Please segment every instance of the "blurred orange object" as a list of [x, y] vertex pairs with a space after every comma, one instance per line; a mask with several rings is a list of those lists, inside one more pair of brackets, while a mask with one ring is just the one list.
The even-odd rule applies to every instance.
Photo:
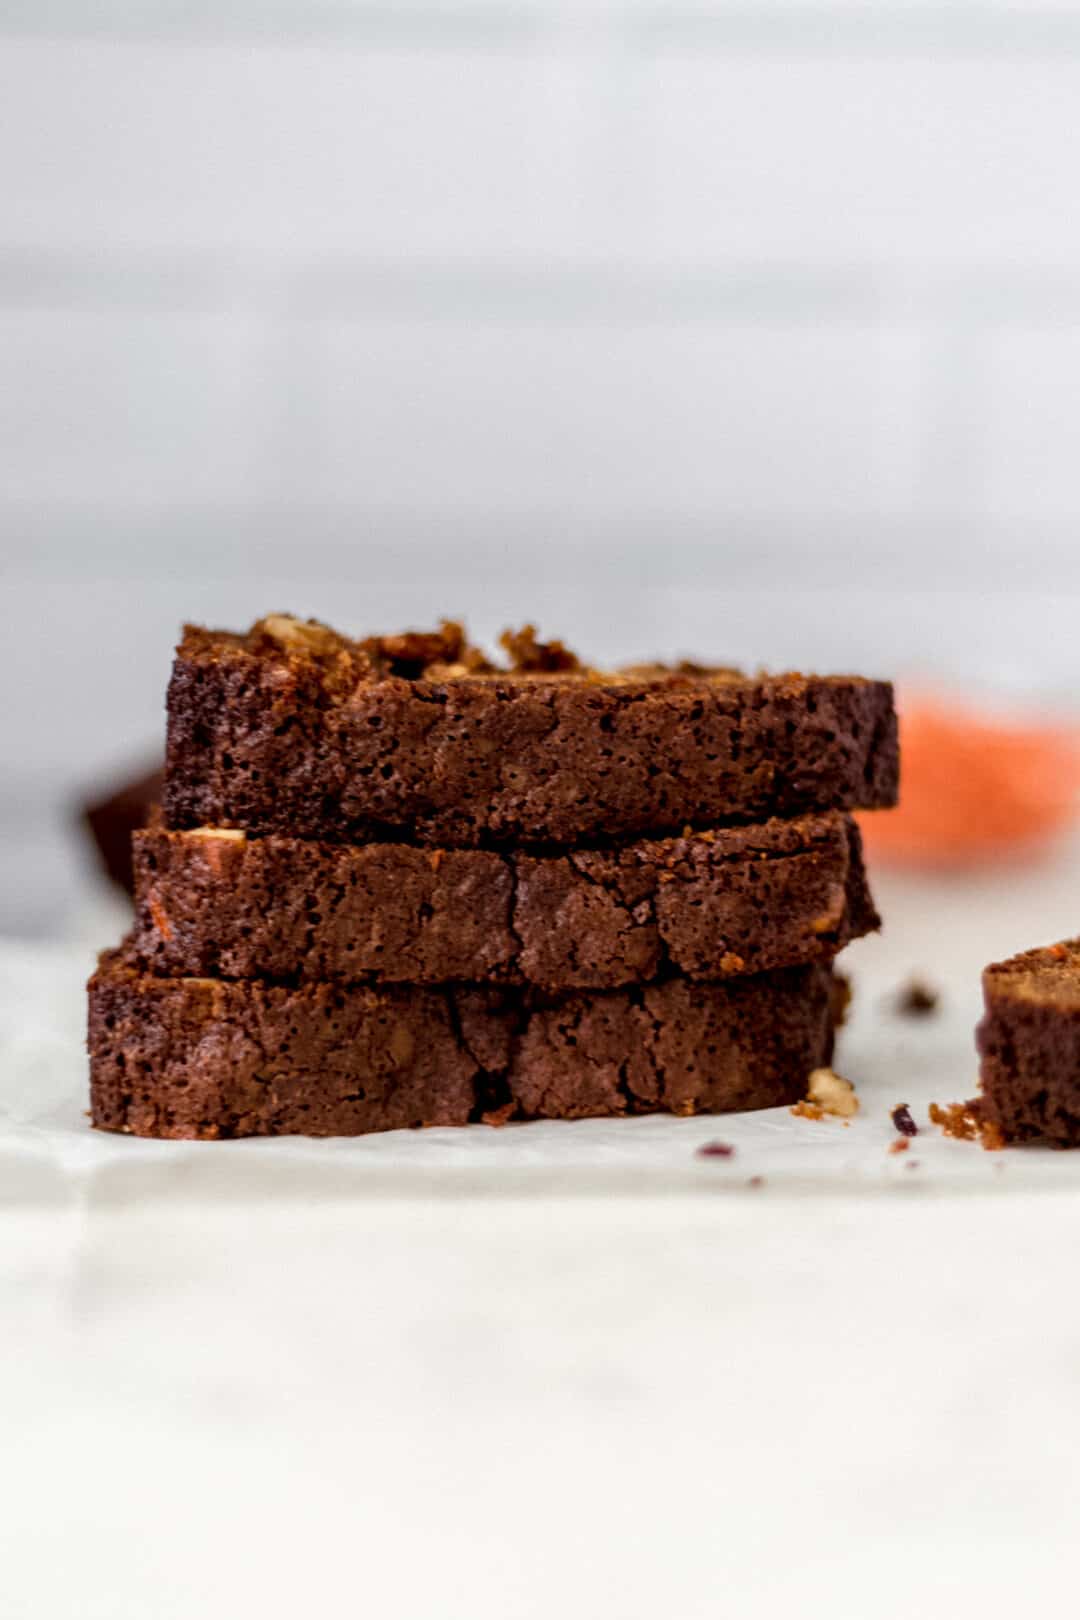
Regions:
[[916, 694], [900, 702], [901, 792], [899, 809], [865, 814], [859, 818], [871, 858], [925, 868], [964, 868], [1039, 854], [1075, 817], [1080, 789], [1080, 734], [1061, 727], [1002, 721], [952, 700]]

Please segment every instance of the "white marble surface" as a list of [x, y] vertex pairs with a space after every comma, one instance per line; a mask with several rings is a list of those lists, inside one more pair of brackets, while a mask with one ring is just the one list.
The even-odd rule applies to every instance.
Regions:
[[[5, 1620], [267, 1616], [490, 1617], [905, 1616], [913, 1612], [1058, 1613], [1061, 1572], [1071, 1567], [1080, 1435], [1080, 1315], [1074, 1277], [1080, 1222], [1080, 1156], [1027, 1150], [994, 1155], [923, 1130], [907, 1154], [889, 1156], [889, 1107], [971, 1094], [978, 967], [994, 955], [1076, 931], [1077, 855], [1037, 871], [942, 884], [878, 877], [887, 934], [850, 952], [859, 1005], [837, 1061], [858, 1085], [864, 1108], [851, 1128], [775, 1115], [398, 1134], [351, 1143], [146, 1144], [91, 1135], [85, 1124], [81, 986], [89, 956], [82, 945], [0, 950], [0, 1606]], [[887, 998], [910, 970], [923, 970], [945, 990], [939, 1019], [897, 1020]], [[698, 1159], [694, 1148], [715, 1137], [736, 1145], [732, 1159]]]

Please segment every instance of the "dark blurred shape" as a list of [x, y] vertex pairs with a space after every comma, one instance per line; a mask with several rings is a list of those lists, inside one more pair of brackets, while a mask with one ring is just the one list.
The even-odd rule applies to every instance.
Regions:
[[931, 1016], [938, 1010], [940, 1002], [940, 993], [923, 979], [913, 978], [902, 988], [897, 997], [896, 1009], [901, 1016], [918, 1018]]
[[127, 781], [103, 799], [84, 806], [82, 818], [93, 839], [102, 867], [112, 881], [131, 895], [133, 891], [133, 875], [131, 845], [132, 834], [147, 824], [151, 810], [160, 800], [163, 782], [163, 771], [159, 768]]
[[1076, 818], [1080, 788], [1080, 732], [1052, 723], [1002, 717], [955, 700], [914, 693], [900, 701], [901, 783], [899, 808], [860, 816], [868, 854], [873, 860], [933, 870], [964, 869], [1041, 856]]

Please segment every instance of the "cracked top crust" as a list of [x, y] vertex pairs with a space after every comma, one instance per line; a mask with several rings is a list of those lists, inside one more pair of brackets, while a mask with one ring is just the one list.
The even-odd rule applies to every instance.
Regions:
[[355, 641], [313, 622], [272, 614], [243, 635], [188, 627], [178, 650], [170, 687], [164, 814], [169, 827], [222, 826], [341, 842], [404, 837], [443, 847], [552, 844], [562, 846], [821, 810], [882, 807], [895, 803], [898, 771], [896, 724], [891, 686], [853, 676], [747, 676], [729, 669], [643, 665], [609, 673], [589, 670], [559, 642], [539, 642], [531, 626], [502, 638], [512, 667], [499, 669], [468, 643], [460, 626]]

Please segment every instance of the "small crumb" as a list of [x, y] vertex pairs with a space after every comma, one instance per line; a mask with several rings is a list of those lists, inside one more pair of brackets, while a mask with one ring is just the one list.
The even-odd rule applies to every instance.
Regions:
[[747, 1186], [754, 1188], [759, 1188], [765, 1186], [765, 1178], [760, 1175], [755, 1175], [748, 1179]]
[[858, 1112], [859, 1101], [852, 1083], [825, 1066], [814, 1070], [810, 1075], [808, 1085], [808, 1101], [817, 1104], [825, 1114], [848, 1118]]
[[577, 657], [559, 639], [544, 643], [538, 639], [535, 625], [527, 624], [517, 631], [508, 629], [499, 636], [499, 643], [509, 656], [511, 671], [529, 673], [553, 673], [578, 670], [582, 667]]
[[791, 1106], [790, 1111], [793, 1116], [819, 1121], [824, 1118], [824, 1111], [819, 1105], [803, 1100]]
[[908, 1170], [918, 1170], [921, 1166], [921, 1161], [920, 1161], [914, 1159], [906, 1161], [905, 1168]]
[[943, 1106], [932, 1102], [929, 1107], [929, 1117], [932, 1123], [938, 1126], [947, 1137], [958, 1140], [973, 1141], [977, 1134], [977, 1121], [965, 1103], [956, 1103]]
[[489, 1110], [481, 1115], [481, 1123], [496, 1128], [504, 1126], [509, 1120], [515, 1111], [515, 1102], [511, 1100], [497, 1108]]
[[704, 1144], [697, 1149], [697, 1157], [716, 1157], [729, 1158], [735, 1155], [735, 1147], [731, 1144], [720, 1141], [713, 1141]]
[[722, 973], [726, 975], [738, 974], [744, 972], [746, 965], [744, 958], [733, 952], [725, 952], [720, 959], [719, 966]]
[[902, 1016], [919, 1018], [930, 1016], [938, 1010], [940, 1003], [940, 993], [925, 981], [918, 978], [912, 978], [898, 995], [896, 1005], [897, 1012]]
[[918, 1134], [918, 1127], [906, 1103], [894, 1108], [891, 1113], [892, 1122], [896, 1130], [904, 1137], [913, 1137]]
[[888, 1151], [891, 1154], [898, 1154], [908, 1151], [910, 1144], [908, 1136], [898, 1136], [889, 1144]]
[[932, 1123], [937, 1124], [946, 1136], [957, 1140], [972, 1141], [978, 1140], [986, 1151], [998, 1151], [1006, 1147], [1006, 1139], [999, 1125], [984, 1115], [982, 1099], [976, 1098], [964, 1103], [956, 1103], [943, 1106], [933, 1103], [929, 1107], [929, 1116]]

